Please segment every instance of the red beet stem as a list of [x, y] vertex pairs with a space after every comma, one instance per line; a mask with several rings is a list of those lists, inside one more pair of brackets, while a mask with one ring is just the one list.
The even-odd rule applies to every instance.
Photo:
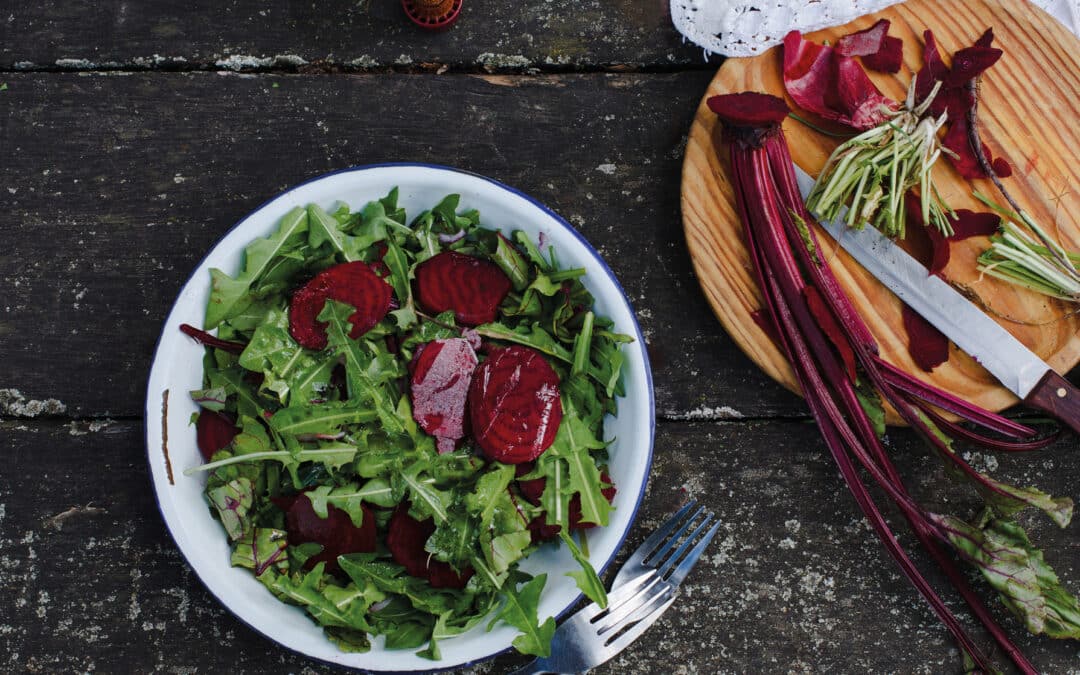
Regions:
[[241, 354], [246, 347], [245, 343], [220, 339], [204, 331], [185, 323], [180, 325], [180, 331], [191, 337], [200, 343], [206, 346], [219, 349], [234, 354]]
[[[806, 227], [813, 221], [799, 197], [789, 153], [777, 121], [766, 120], [767, 116], [743, 115], [735, 124], [752, 123], [753, 134], [724, 132], [729, 139], [737, 209], [743, 222], [756, 277], [771, 324], [777, 328], [776, 339], [791, 364], [812, 413], [856, 501], [890, 555], [977, 666], [989, 671], [989, 662], [898, 542], [860, 477], [855, 459], [899, 508], [920, 541], [984, 625], [1023, 672], [1036, 672], [986, 609], [938, 543], [949, 544], [947, 533], [911, 498], [860, 403], [843, 358], [844, 348], [833, 348], [834, 337], [823, 324], [838, 322], [869, 381], [892, 403], [913, 420], [925, 423], [918, 415], [921, 405], [904, 399], [903, 389], [889, 383], [873, 338], [827, 266], [818, 259], [816, 235]], [[1024, 436], [1033, 431], [968, 404], [952, 405], [992, 430]], [[954, 397], [926, 385], [920, 385], [921, 398], [952, 404]], [[806, 303], [810, 294], [824, 302], [830, 313], [824, 319]], [[725, 101], [710, 101], [710, 108], [725, 110]], [[976, 474], [963, 460], [955, 457], [961, 468]], [[910, 387], [904, 378], [891, 378]]]

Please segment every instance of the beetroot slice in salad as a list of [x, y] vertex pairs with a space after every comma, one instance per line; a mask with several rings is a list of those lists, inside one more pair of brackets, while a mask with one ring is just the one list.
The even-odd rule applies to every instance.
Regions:
[[488, 459], [509, 464], [516, 464], [536, 459], [553, 443], [563, 415], [558, 376], [540, 353], [527, 347], [515, 345], [494, 350], [475, 372], [469, 391], [468, 402], [474, 438]]
[[322, 519], [315, 512], [310, 499], [302, 494], [272, 500], [286, 512], [286, 530], [290, 546], [305, 543], [317, 543], [323, 547], [322, 551], [308, 559], [304, 565], [304, 570], [311, 570], [317, 563], [326, 562], [326, 572], [336, 573], [341, 570], [337, 560], [338, 556], [350, 553], [373, 552], [376, 547], [376, 526], [374, 514], [366, 505], [362, 506], [363, 522], [360, 528], [355, 526], [348, 513], [331, 505], [327, 506], [328, 518]]
[[456, 440], [465, 436], [465, 415], [468, 392], [473, 372], [478, 362], [475, 352], [467, 339], [461, 338], [433, 340], [422, 345], [413, 357], [410, 393], [414, 419], [425, 432], [435, 437], [440, 454], [454, 450]]
[[326, 325], [316, 319], [329, 299], [348, 304], [357, 310], [349, 318], [352, 328], [349, 336], [356, 340], [385, 317], [390, 308], [392, 297], [392, 288], [375, 273], [367, 263], [357, 261], [333, 266], [321, 272], [293, 294], [289, 308], [289, 329], [292, 336], [299, 344], [310, 349], [321, 350], [327, 346]]
[[224, 413], [203, 409], [199, 414], [196, 424], [197, 445], [204, 459], [209, 462], [215, 453], [228, 446], [239, 432], [232, 417]]
[[436, 529], [433, 519], [418, 521], [408, 514], [408, 504], [402, 502], [395, 510], [389, 522], [386, 543], [395, 562], [404, 566], [408, 574], [418, 578], [427, 579], [433, 588], [442, 588], [463, 589], [475, 571], [470, 567], [463, 568], [459, 575], [448, 563], [432, 559], [432, 555], [425, 550], [424, 545]]
[[452, 251], [447, 251], [438, 254], [418, 265], [415, 270], [417, 290], [417, 299], [422, 307], [433, 314], [453, 310], [458, 322], [471, 327], [496, 320], [499, 306], [512, 287], [511, 281], [495, 263]]

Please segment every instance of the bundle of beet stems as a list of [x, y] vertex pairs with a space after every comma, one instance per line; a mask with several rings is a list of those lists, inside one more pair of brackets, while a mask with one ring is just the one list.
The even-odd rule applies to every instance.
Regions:
[[[880, 359], [876, 342], [819, 253], [816, 236], [808, 224], [813, 220], [799, 193], [789, 151], [780, 124], [790, 111], [782, 100], [765, 94], [743, 93], [712, 97], [707, 103], [724, 123], [724, 138], [728, 141], [737, 206], [773, 336], [788, 359], [826, 443], [856, 501], [886, 549], [980, 671], [993, 671], [992, 665], [896, 539], [863, 479], [866, 474], [898, 508], [921, 544], [1001, 648], [1022, 672], [1036, 672], [968, 583], [955, 561], [957, 557], [976, 566], [1032, 631], [1075, 638], [1080, 624], [1080, 610], [1016, 524], [1006, 519], [1027, 505], [1042, 509], [1062, 527], [1071, 517], [1072, 501], [1053, 498], [1033, 488], [1016, 488], [975, 471], [953, 448], [952, 439], [962, 439], [997, 451], [1026, 451], [1043, 447], [1055, 439], [1038, 437], [1032, 429], [968, 403], [920, 381]], [[883, 428], [882, 398], [959, 474], [969, 479], [990, 507], [981, 523], [970, 524], [957, 517], [928, 512], [911, 497], [885, 449], [881, 436]], [[946, 420], [941, 411], [949, 411], [979, 430]]]

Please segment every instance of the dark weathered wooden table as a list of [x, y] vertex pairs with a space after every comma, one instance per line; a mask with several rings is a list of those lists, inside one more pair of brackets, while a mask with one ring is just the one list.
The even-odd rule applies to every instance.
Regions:
[[[639, 643], [600, 672], [958, 672], [962, 662], [944, 630], [899, 575], [863, 524], [800, 401], [766, 378], [741, 354], [711, 315], [690, 269], [678, 211], [680, 162], [691, 115], [715, 67], [671, 29], [663, 0], [467, 1], [458, 26], [439, 36], [419, 32], [406, 21], [396, 0], [323, 0], [318, 2], [55, 0], [33, 3], [0, 1], [0, 588], [0, 662], [25, 672], [324, 672], [331, 669], [278, 647], [231, 617], [193, 577], [162, 524], [150, 489], [141, 432], [145, 378], [159, 327], [179, 287], [206, 250], [239, 218], [279, 190], [329, 170], [371, 162], [414, 160], [454, 165], [497, 178], [537, 196], [573, 223], [606, 256], [637, 308], [653, 360], [659, 420], [655, 468], [630, 547], [691, 493], [719, 513], [724, 527], [676, 604]], [[1073, 437], [1032, 457], [974, 457], [1021, 482], [1075, 497], [1080, 471]], [[976, 506], [972, 493], [950, 483], [909, 433], [892, 432], [893, 453], [921, 498], [966, 515]], [[1080, 590], [1080, 555], [1074, 533], [1032, 516], [1024, 520], [1063, 577]], [[1014, 619], [1004, 619], [1024, 647], [1047, 672], [1077, 669], [1077, 645], [1024, 636]], [[498, 673], [522, 659], [504, 656], [473, 670]]]

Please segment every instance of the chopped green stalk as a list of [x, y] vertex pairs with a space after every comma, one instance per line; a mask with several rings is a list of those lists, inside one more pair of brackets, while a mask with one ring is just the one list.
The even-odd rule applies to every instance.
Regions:
[[[1016, 213], [994, 203], [983, 194], [976, 192], [976, 197], [1004, 217], [998, 233], [991, 238], [991, 246], [978, 257], [978, 269], [986, 274], [1045, 295], [1080, 304], [1080, 254], [1067, 251], [1059, 244], [1025, 212]], [[1027, 230], [1022, 229], [1016, 222], [1021, 222]]]
[[585, 372], [589, 363], [588, 359], [591, 345], [594, 321], [594, 314], [590, 311], [585, 314], [583, 323], [580, 334], [575, 338], [573, 362], [571, 372], [572, 376]]
[[887, 121], [844, 142], [831, 155], [807, 199], [807, 207], [826, 220], [835, 220], [845, 216], [849, 227], [862, 227], [871, 222], [890, 238], [905, 236], [906, 217], [903, 196], [907, 191], [918, 187], [924, 222], [936, 226], [945, 236], [953, 233], [948, 217], [952, 212], [938, 195], [933, 183], [931, 170], [942, 152], [937, 133], [947, 120], [944, 115], [936, 119], [925, 116], [928, 102], [936, 95], [936, 88], [918, 107], [913, 107], [913, 82], [905, 106], [894, 112]]

